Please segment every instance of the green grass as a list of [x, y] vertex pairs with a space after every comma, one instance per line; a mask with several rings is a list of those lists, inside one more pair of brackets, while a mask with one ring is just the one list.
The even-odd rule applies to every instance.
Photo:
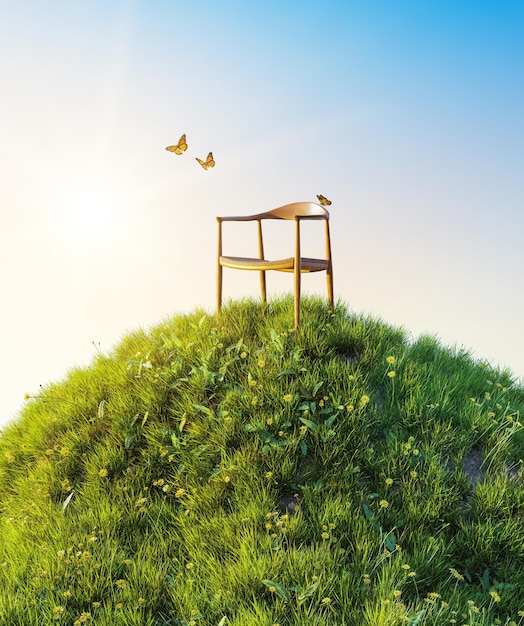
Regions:
[[524, 405], [524, 390], [507, 373], [425, 336], [413, 341], [407, 332], [371, 318], [355, 316], [340, 304], [332, 311], [318, 298], [304, 300], [300, 330], [292, 332], [292, 299], [288, 297], [265, 306], [249, 301], [230, 303], [218, 318], [199, 311], [170, 319], [150, 330], [130, 333], [110, 355], [98, 355], [90, 367], [70, 371], [63, 382], [50, 385], [29, 400], [19, 419], [0, 433], [0, 619], [2, 625], [80, 624], [169, 626], [264, 626], [281, 625], [355, 626], [524, 624], [524, 430], [520, 421]]

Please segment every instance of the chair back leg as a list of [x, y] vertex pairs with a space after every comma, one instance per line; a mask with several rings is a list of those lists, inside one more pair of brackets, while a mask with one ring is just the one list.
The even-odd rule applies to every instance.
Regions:
[[334, 298], [333, 279], [332, 266], [330, 265], [326, 272], [327, 285], [328, 301], [333, 308], [334, 304]]

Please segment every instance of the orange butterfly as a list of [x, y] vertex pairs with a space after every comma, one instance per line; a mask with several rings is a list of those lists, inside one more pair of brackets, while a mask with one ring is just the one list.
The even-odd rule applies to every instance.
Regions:
[[320, 194], [321, 195], [317, 195], [317, 199], [319, 200], [320, 204], [324, 206], [328, 206], [332, 204], [332, 202]]
[[167, 150], [171, 152], [175, 152], [178, 155], [180, 155], [185, 151], [187, 150], [186, 135], [187, 134], [183, 134], [180, 138], [178, 144], [166, 147], [166, 151]]
[[213, 158], [212, 152], [210, 152], [207, 157], [205, 161], [202, 160], [197, 157], [195, 158], [205, 171], [206, 170], [215, 166], [215, 162]]

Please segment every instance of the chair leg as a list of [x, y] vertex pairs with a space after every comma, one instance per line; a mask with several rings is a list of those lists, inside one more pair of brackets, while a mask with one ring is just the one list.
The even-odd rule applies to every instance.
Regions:
[[295, 330], [298, 329], [300, 321], [300, 311], [301, 289], [301, 271], [295, 271], [294, 280], [294, 304]]
[[263, 302], [266, 302], [266, 272], [261, 270], [260, 275], [261, 296]]
[[326, 272], [327, 284], [328, 300], [332, 308], [334, 305], [334, 299], [333, 278], [332, 267], [330, 266]]
[[217, 268], [217, 311], [219, 314], [221, 310], [222, 296], [222, 275], [223, 269], [219, 262]]

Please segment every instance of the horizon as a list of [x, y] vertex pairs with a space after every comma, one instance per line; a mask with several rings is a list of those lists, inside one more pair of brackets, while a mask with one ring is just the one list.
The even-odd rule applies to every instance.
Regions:
[[[4, 133], [0, 156], [4, 182], [0, 188], [0, 251], [2, 292], [0, 428], [24, 408], [24, 393], [37, 394], [38, 385], [65, 378], [67, 370], [90, 363], [98, 351], [108, 352], [126, 332], [199, 307], [214, 312], [216, 215], [259, 213], [295, 201], [315, 201], [318, 193], [330, 198], [335, 297], [356, 313], [378, 318], [413, 335], [434, 334], [443, 345], [463, 347], [474, 357], [511, 370], [521, 384], [524, 380], [524, 289], [523, 134], [524, 7], [513, 1], [457, 6], [452, 2], [354, 5], [332, 0], [322, 5], [201, 3], [196, 8], [163, 2], [122, 1], [73, 6], [60, 1], [48, 6], [25, 0], [3, 10], [0, 70], [5, 93], [1, 111]], [[258, 277], [251, 272], [224, 271], [224, 299], [258, 297]], [[292, 291], [292, 278], [272, 272], [268, 276], [268, 298]], [[303, 293], [325, 296], [325, 276], [303, 276]], [[256, 234], [251, 229], [234, 231], [243, 245], [256, 252]], [[164, 150], [186, 135], [188, 149], [181, 156]], [[196, 161], [213, 151], [216, 167], [203, 170]]]

